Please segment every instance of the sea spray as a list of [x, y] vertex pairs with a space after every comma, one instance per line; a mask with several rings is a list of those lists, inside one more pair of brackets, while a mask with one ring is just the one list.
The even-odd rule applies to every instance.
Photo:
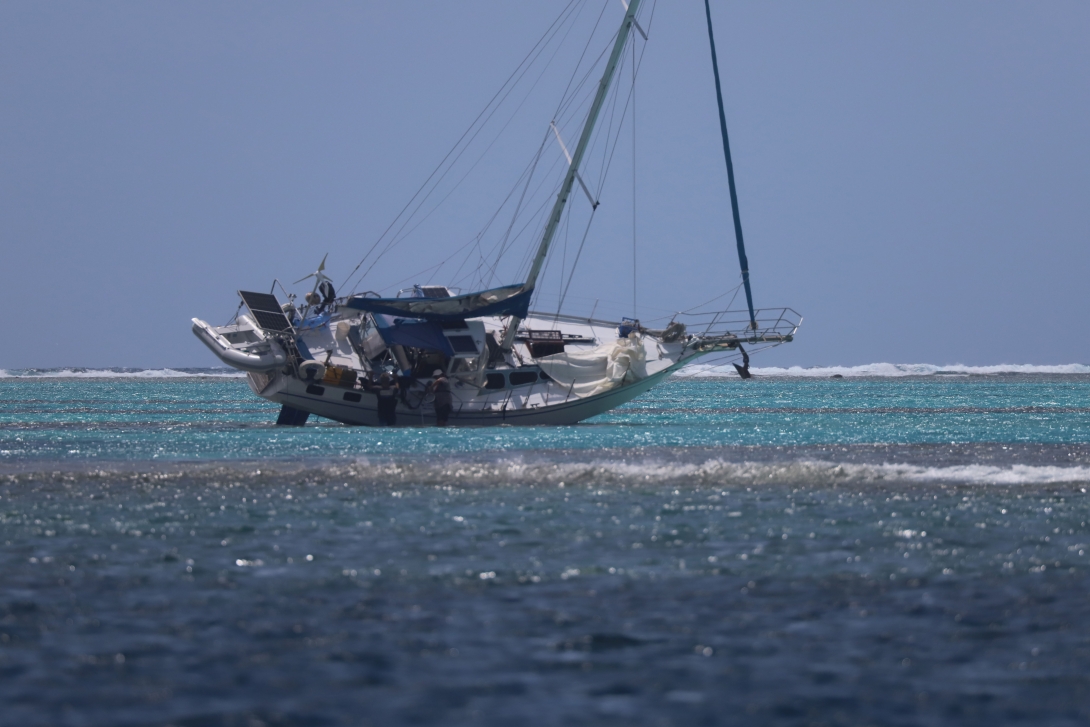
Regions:
[[[1090, 365], [1078, 364], [1044, 365], [1016, 364], [1006, 364], [983, 366], [916, 364], [873, 363], [856, 366], [774, 367], [754, 367], [751, 372], [756, 376], [771, 377], [821, 378], [834, 376], [845, 377], [896, 377], [962, 375], [992, 376], [1010, 374], [1090, 375]], [[677, 375], [681, 377], [729, 377], [737, 375], [731, 364], [703, 364], [697, 363], [683, 368]]]

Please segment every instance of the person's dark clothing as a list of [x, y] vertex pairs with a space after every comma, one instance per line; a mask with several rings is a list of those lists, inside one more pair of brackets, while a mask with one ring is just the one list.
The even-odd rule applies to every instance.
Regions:
[[399, 375], [397, 378], [397, 384], [400, 398], [403, 404], [408, 405], [408, 398], [407, 400], [408, 393], [414, 381], [413, 377], [409, 376], [403, 376]]
[[446, 426], [453, 409], [451, 390], [449, 380], [445, 377], [439, 377], [432, 382], [431, 387], [434, 392], [434, 406], [437, 418], [437, 426]]
[[447, 426], [450, 416], [453, 410], [452, 404], [440, 405], [436, 404], [435, 408], [437, 420], [437, 426], [444, 427], [442, 426]]
[[379, 382], [376, 390], [378, 405], [378, 412], [380, 424], [387, 426], [392, 426], [396, 425], [396, 410], [398, 398], [398, 387], [396, 382], [391, 377], [385, 376]]

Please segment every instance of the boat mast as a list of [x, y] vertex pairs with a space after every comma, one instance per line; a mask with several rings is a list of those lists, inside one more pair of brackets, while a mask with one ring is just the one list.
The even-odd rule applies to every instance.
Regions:
[[[630, 0], [621, 26], [577, 145], [571, 157], [569, 167], [553, 207], [524, 287], [528, 290], [533, 288], [546, 259], [548, 251], [559, 225], [563, 211], [577, 177], [580, 164], [586, 150], [620, 58], [632, 29], [636, 23], [635, 16], [642, 0]], [[501, 346], [505, 350], [511, 349], [521, 318], [513, 315], [509, 321]]]
[[758, 329], [753, 305], [747, 256], [745, 252], [732, 160], [730, 152], [723, 100], [711, 19], [709, 0], [705, 0], [706, 13], [720, 123], [729, 187], [729, 194], [732, 208], [737, 250], [750, 318], [750, 327], [753, 331]]

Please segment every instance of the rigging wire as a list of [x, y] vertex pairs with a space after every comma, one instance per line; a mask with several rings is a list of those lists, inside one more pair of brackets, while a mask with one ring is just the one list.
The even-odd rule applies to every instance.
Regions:
[[[594, 206], [591, 210], [586, 226], [566, 281], [561, 277], [561, 289], [554, 320], [559, 318], [565, 300], [587, 240], [592, 223], [598, 206]], [[610, 120], [607, 126], [596, 129], [590, 144], [591, 147], [595, 146], [604, 131], [607, 141], [612, 129], [613, 121], [619, 96], [619, 87], [612, 88], [610, 104], [611, 110]], [[599, 198], [604, 185], [604, 179], [608, 171], [608, 165], [603, 161], [604, 168], [599, 175], [599, 182], [595, 192], [595, 197]], [[570, 221], [570, 207], [566, 207], [565, 212]], [[562, 277], [566, 268], [561, 268]], [[603, 147], [608, 150], [608, 143]], [[546, 264], [551, 261], [547, 259]], [[627, 110], [627, 100], [625, 106]]]
[[[408, 218], [398, 230], [372, 263], [370, 267], [364, 273], [365, 276], [377, 264], [378, 260], [388, 252], [392, 247], [410, 234], [444, 203], [456, 189], [469, 175], [496, 142], [505, 129], [510, 125], [525, 102], [532, 94], [533, 89], [538, 83], [553, 60], [563, 45], [564, 41], [571, 32], [570, 26], [564, 36], [554, 50], [548, 61], [529, 90], [524, 95], [522, 100], [514, 111], [510, 116], [504, 126], [472, 166], [443, 198], [417, 223], [407, 230], [404, 229], [408, 222]], [[477, 265], [477, 272], [481, 273], [482, 269], [487, 266], [487, 259], [492, 257], [496, 250], [495, 246], [488, 254], [484, 254], [481, 249], [479, 243], [488, 229], [495, 220], [496, 215], [500, 213], [512, 196], [522, 183], [525, 176], [525, 172], [511, 189], [504, 201], [499, 207], [496, 212], [485, 226], [478, 234], [475, 240], [470, 240], [477, 243], [474, 247], [474, 252], [476, 252], [479, 261]], [[488, 272], [487, 279], [491, 280], [495, 278], [496, 268], [502, 255], [506, 250], [521, 234], [525, 229], [525, 225], [513, 238], [509, 238], [510, 232], [515, 220], [508, 229], [508, 234], [502, 242], [496, 244], [500, 249], [500, 255], [498, 256]], [[426, 200], [435, 190], [434, 186], [421, 201], [409, 216], [409, 219], [418, 212], [420, 208]], [[504, 94], [497, 105], [497, 109], [490, 112], [489, 117], [484, 123], [488, 121], [498, 108], [514, 89], [514, 86]], [[539, 154], [532, 160], [528, 166], [531, 176], [533, 171], [536, 166], [541, 151], [539, 148]], [[456, 276], [468, 261], [472, 258], [472, 254], [464, 259], [462, 264], [456, 272]], [[482, 129], [478, 129], [467, 143], [467, 147], [480, 132], [484, 127], [482, 123]], [[467, 149], [462, 149], [451, 163], [452, 166]], [[436, 182], [436, 186], [451, 170], [449, 167]], [[519, 77], [516, 83], [524, 77], [529, 70], [529, 65]], [[589, 45], [593, 38], [593, 34], [588, 40], [588, 44], [584, 48], [584, 56]], [[486, 277], [482, 276], [481, 279], [483, 285]], [[527, 196], [524, 189], [523, 197]], [[537, 57], [530, 63], [536, 62]], [[571, 84], [571, 79], [569, 79], [569, 88]], [[527, 185], [531, 180], [527, 178]], [[537, 189], [540, 189], [541, 184], [540, 182]], [[459, 251], [465, 248], [464, 245]], [[540, 50], [544, 52], [544, 47]], [[537, 56], [540, 57], [540, 51]]]
[[[611, 104], [611, 111], [610, 122], [602, 128], [597, 129], [591, 146], [596, 145], [598, 139], [604, 136], [607, 140], [610, 136], [614, 136], [614, 141], [611, 149], [608, 141], [603, 147], [603, 160], [596, 191], [596, 195], [599, 197], [604, 186], [606, 177], [614, 155], [620, 137], [615, 135], [613, 131], [614, 126], [613, 120], [616, 116], [616, 109], [620, 94], [620, 86], [615, 86], [613, 90], [613, 98]], [[586, 241], [587, 234], [593, 215], [593, 211], [591, 217], [588, 221], [588, 229], [584, 233], [582, 240], [566, 284], [562, 284], [561, 305], [567, 297], [567, 291], [570, 287], [571, 281], [574, 274], [576, 265]], [[633, 38], [633, 78], [637, 75], [642, 62], [646, 46], [641, 50], [637, 62], [636, 57], [635, 41]], [[604, 53], [603, 52], [589, 70], [584, 74], [583, 78], [576, 88], [580, 89], [590, 77], [591, 74]], [[616, 127], [618, 134], [625, 117], [629, 102], [627, 98], [621, 113], [621, 117]], [[571, 94], [566, 101], [559, 108], [563, 109], [573, 108], [572, 103], [578, 94]], [[657, 2], [652, 4], [652, 9], [648, 24], [648, 29], [652, 25]], [[524, 266], [532, 259], [533, 250], [528, 250]], [[566, 248], [565, 248], [561, 270], [566, 269]], [[551, 257], [547, 260], [543, 273], [547, 271]], [[630, 93], [630, 97], [634, 95], [634, 79]], [[571, 207], [565, 208], [565, 214], [569, 214]], [[570, 226], [570, 215], [565, 223]], [[559, 308], [556, 314], [559, 315]]]
[[[536, 228], [542, 225], [540, 221], [552, 205], [551, 198], [547, 194], [542, 200], [533, 214], [514, 235], [512, 243], [516, 241], [531, 227]], [[552, 164], [547, 174], [543, 176], [542, 180], [535, 191], [535, 195], [553, 177], [553, 173], [562, 159], [558, 156]], [[518, 270], [528, 270], [534, 250], [529, 245], [524, 253], [524, 258]], [[552, 189], [553, 197], [560, 190], [560, 182], [555, 182]], [[488, 253], [489, 257], [494, 254], [500, 243], [498, 241]], [[482, 266], [487, 265], [482, 262]], [[483, 276], [480, 280], [484, 280]]]
[[[523, 95], [522, 99], [511, 113], [504, 124], [473, 163], [462, 176], [440, 200], [411, 227], [405, 231], [405, 227], [409, 224], [409, 219], [401, 226], [368, 269], [368, 273], [387, 252], [400, 242], [409, 236], [448, 200], [453, 195], [487, 155], [515, 119], [522, 108], [532, 95], [535, 89], [563, 45], [564, 40], [570, 32], [570, 26], [564, 37], [554, 50], [535, 80]], [[459, 155], [452, 161], [451, 165], [421, 203], [412, 214], [417, 214], [429, 195], [435, 191], [439, 182], [453, 169], [453, 165], [469, 149], [469, 145], [483, 129], [483, 125], [473, 136]], [[519, 186], [517, 180], [506, 198], [505, 203]], [[495, 110], [484, 123], [487, 123], [499, 108], [499, 103]], [[501, 99], [500, 105], [514, 89], [513, 85], [511, 91]], [[529, 68], [520, 77], [524, 77]]]
[[[541, 153], [540, 147], [538, 153], [528, 167], [523, 172], [504, 200], [485, 224], [478, 234], [448, 256], [443, 262], [445, 263], [450, 261], [468, 246], [475, 243], [479, 246], [480, 239], [488, 230], [497, 218], [513, 194], [518, 189], [524, 177], [529, 184], [529, 179], [528, 175], [532, 175], [532, 170], [536, 165]], [[456, 277], [468, 260], [470, 256], [467, 256], [454, 274]], [[480, 264], [484, 264], [482, 259]]]
[[737, 296], [744, 284], [740, 283], [738, 285], [713, 298], [698, 305], [680, 312], [684, 314], [692, 313], [709, 304], [725, 297], [733, 293], [731, 299], [726, 306], [728, 310]]
[[[562, 271], [566, 269], [566, 262], [570, 237], [570, 232], [571, 214], [565, 214], [563, 223], [564, 227], [563, 242], [561, 253], [560, 270]], [[563, 281], [562, 277], [558, 281], [558, 287], [557, 294], [559, 299], [562, 299], [563, 293]], [[551, 259], [547, 259], [542, 270], [542, 280], [546, 280], [546, 276]], [[535, 296], [539, 301], [541, 296]], [[554, 318], [555, 325], [557, 318]]]
[[[488, 224], [480, 231], [476, 237], [477, 244], [476, 248], [479, 258], [476, 270], [469, 271], [467, 275], [480, 274], [488, 265], [487, 260], [493, 256], [503, 241], [495, 242], [488, 252], [481, 252], [480, 245], [481, 239], [493, 220], [497, 217], [506, 204], [502, 204], [496, 211]], [[546, 202], [541, 203], [529, 221], [521, 227], [511, 240], [512, 244], [519, 238], [529, 225], [543, 213]], [[530, 197], [534, 198], [543, 185], [551, 178], [559, 160], [554, 161]], [[518, 189], [518, 183], [509, 193], [508, 198]], [[480, 276], [476, 279], [484, 286], [484, 277]], [[460, 272], [464, 264], [469, 262], [467, 258], [457, 272]], [[466, 279], [463, 277], [458, 281]]]
[[[571, 84], [589, 48], [593, 38], [601, 22], [608, 4], [608, 0], [602, 3], [602, 9], [588, 38], [588, 40], [578, 60], [575, 65], [575, 70], [569, 79], [566, 87], [558, 102], [558, 106], [553, 115], [555, 120], [559, 116], [561, 108], [568, 97], [568, 93], [571, 88]], [[597, 64], [592, 64], [592, 68]]]
[[518, 218], [518, 214], [521, 209], [538, 163], [544, 150], [545, 145], [548, 141], [548, 132], [546, 132], [538, 151], [535, 157], [532, 168], [526, 178], [526, 182], [509, 224], [502, 240], [499, 253], [489, 271], [489, 280], [491, 281], [495, 274], [496, 268], [506, 249], [507, 245], [510, 240], [511, 233]]
[[[386, 229], [380, 236], [345, 280], [341, 287], [345, 287], [359, 269], [419, 196], [428, 186], [467, 137], [487, 113], [488, 117], [481, 125], [481, 129], [495, 111], [495, 107], [490, 114], [488, 110], [494, 106], [498, 107], [510, 92], [509, 86], [513, 87], [512, 80], [525, 74], [523, 67], [533, 63], [532, 57], [536, 59], [543, 48], [543, 43], [547, 43], [550, 38], [554, 36], [565, 20], [565, 16], [570, 16], [574, 7], [580, 0], [571, 0], [568, 4], [539, 39], [474, 120], [417, 191], [410, 199]], [[460, 153], [451, 163], [452, 164], [460, 157]], [[475, 138], [480, 129], [469, 139]], [[497, 98], [501, 99], [498, 104]]]
[[[608, 138], [612, 135], [613, 123], [620, 94], [618, 86], [613, 89], [613, 98], [611, 102], [611, 114], [609, 123], [605, 127], [605, 137], [606, 141], [603, 147], [603, 161], [595, 194], [596, 198], [600, 197], [609, 170], [620, 138], [620, 129], [623, 124], [629, 104], [634, 101], [635, 87], [635, 79], [641, 66], [646, 49], [646, 42], [641, 51], [637, 62], [635, 54], [635, 41], [633, 37], [633, 64], [632, 68], [633, 80], [617, 125], [617, 132], [611, 149], [608, 143]], [[564, 302], [589, 232], [590, 224], [593, 220], [597, 208], [593, 208], [584, 234], [575, 258], [556, 311], [558, 318]], [[592, 146], [600, 137], [601, 129], [596, 131]], [[653, 20], [654, 8], [653, 4], [651, 20]]]
[[[604, 45], [602, 50], [586, 71], [570, 97], [565, 99], [557, 111], [555, 121], [559, 124], [574, 121], [574, 115], [583, 106], [574, 104], [577, 99], [589, 100], [597, 89], [588, 85], [603, 59], [607, 54], [616, 38], [615, 32], [608, 44]], [[584, 124], [589, 113], [589, 108], [582, 120]], [[572, 116], [566, 116], [570, 110]]]
[[[480, 163], [513, 121], [556, 57], [572, 30], [572, 22], [585, 8], [585, 0], [571, 0], [462, 135], [440, 163], [349, 275], [345, 284], [371, 259], [358, 284], [396, 244], [410, 235], [444, 204]], [[540, 146], [504, 199], [477, 234], [461, 245], [443, 260], [418, 272], [416, 276], [437, 272], [460, 255], [463, 260], [452, 276], [451, 283], [461, 283], [469, 276], [474, 276], [483, 285], [492, 283], [499, 271], [499, 264], [516, 243], [546, 212], [560, 185], [532, 212], [528, 205], [547, 185], [554, 169], [562, 161], [558, 154], [546, 175], [535, 181], [546, 142]], [[631, 60], [632, 82], [628, 96], [622, 106], [620, 85], [612, 89], [610, 122], [597, 128], [591, 141], [592, 148], [604, 140], [595, 193], [600, 198], [615, 153], [629, 104], [633, 107], [633, 155], [636, 151], [635, 108], [635, 82], [647, 45], [638, 51], [633, 34]], [[547, 57], [542, 69], [495, 136], [468, 169], [438, 201], [420, 217], [423, 207], [510, 97], [528, 76], [533, 65]], [[580, 72], [608, 5], [607, 1], [602, 7], [556, 110], [556, 124], [566, 123], [578, 108], [583, 108], [594, 88], [588, 85], [607, 50], [607, 46], [580, 76]], [[520, 188], [510, 221], [499, 240], [489, 250], [484, 239], [501, 213], [514, 199]], [[559, 290], [561, 303], [566, 299], [594, 217], [592, 210], [567, 279]], [[633, 161], [633, 309], [637, 302], [637, 252], [635, 155]], [[560, 269], [566, 272], [571, 220], [570, 215], [565, 221], [565, 237]], [[532, 261], [534, 250], [528, 248], [519, 272]], [[651, 29], [657, 2], [653, 2], [647, 28]], [[475, 257], [477, 261], [465, 276], [462, 272]], [[548, 55], [549, 48], [559, 37], [559, 42]], [[516, 227], [519, 218], [527, 220], [521, 227]], [[616, 120], [619, 105], [621, 118]]]
[[569, 276], [562, 295], [558, 304], [556, 315], [557, 319], [559, 317], [566, 295], [583, 249], [593, 221], [597, 209], [592, 209], [578, 249], [572, 265], [572, 272]]

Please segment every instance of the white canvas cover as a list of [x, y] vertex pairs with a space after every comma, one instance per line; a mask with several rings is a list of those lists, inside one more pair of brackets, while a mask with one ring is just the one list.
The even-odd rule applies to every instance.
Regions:
[[632, 383], [647, 376], [646, 359], [642, 336], [634, 332], [626, 338], [620, 338], [590, 350], [559, 353], [536, 359], [536, 362], [549, 377], [562, 384], [570, 387], [573, 396], [584, 397], [602, 393], [626, 383]]

